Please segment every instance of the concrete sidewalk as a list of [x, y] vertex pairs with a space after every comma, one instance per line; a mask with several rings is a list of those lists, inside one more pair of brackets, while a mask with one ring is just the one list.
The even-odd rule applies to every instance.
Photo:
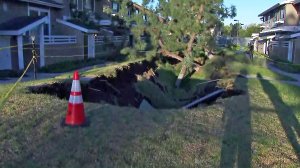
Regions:
[[[268, 77], [264, 77], [261, 79], [272, 81], [276, 81], [282, 83], [294, 85], [300, 87], [300, 74], [289, 73], [281, 70], [276, 67], [275, 67], [273, 63], [267, 63], [267, 68], [276, 73], [279, 74], [290, 77], [296, 80], [297, 81], [292, 81], [276, 80]], [[246, 75], [248, 76], [243, 76], [243, 77], [251, 79], [260, 79], [256, 76], [250, 75]], [[246, 57], [250, 59], [250, 56], [247, 52]], [[255, 60], [255, 55], [254, 58]]]
[[[63, 74], [70, 73], [74, 72], [72, 71], [68, 71], [70, 72], [56, 73], [37, 73], [37, 79], [39, 80], [46, 79], [50, 79], [54, 78]], [[96, 67], [99, 68], [99, 67], [103, 67], [109, 64], [111, 64], [111, 62], [106, 62], [108, 63], [99, 64], [82, 68], [78, 69], [78, 71], [87, 71], [92, 69]], [[3, 84], [9, 84], [14, 83], [20, 78], [6, 78], [4, 79], [0, 79], [0, 85]], [[21, 82], [33, 81], [34, 79], [34, 73], [32, 72], [27, 72], [26, 75], [27, 76], [22, 78]], [[82, 78], [82, 79], [87, 81], [92, 79], [89, 78], [85, 79], [86, 78]]]
[[282, 70], [278, 69], [280, 68], [274, 67], [276, 66], [272, 63], [268, 63], [268, 68], [274, 72], [276, 73], [290, 77], [298, 81], [298, 82], [300, 86], [300, 73], [292, 73], [286, 72]]
[[253, 79], [264, 80], [278, 82], [286, 84], [288, 84], [300, 87], [300, 82], [298, 81], [293, 81], [277, 80], [272, 78], [266, 77], [262, 77], [260, 78], [254, 75], [244, 75], [240, 74], [238, 75], [244, 78], [251, 79]]
[[[64, 74], [62, 73], [37, 73], [37, 78], [38, 80], [43, 79], [50, 79], [55, 77], [61, 74]], [[16, 82], [19, 78], [7, 78], [3, 79], [0, 79], [0, 84], [11, 84]], [[34, 76], [33, 72], [28, 72], [25, 74], [27, 75], [22, 78], [21, 82], [25, 82], [34, 80]]]

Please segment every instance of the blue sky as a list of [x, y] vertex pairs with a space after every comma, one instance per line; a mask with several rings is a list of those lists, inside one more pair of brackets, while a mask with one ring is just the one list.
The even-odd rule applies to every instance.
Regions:
[[[260, 18], [259, 20], [258, 14], [259, 14], [265, 10], [279, 2], [284, 1], [282, 0], [224, 0], [225, 5], [228, 6], [234, 5], [237, 9], [237, 15], [236, 19], [240, 20], [240, 22], [245, 24], [246, 25], [253, 23], [261, 23]], [[226, 21], [225, 19], [225, 24], [229, 24], [233, 22], [233, 19], [227, 19]]]
[[[240, 20], [240, 22], [245, 24], [246, 25], [253, 23], [261, 23], [260, 18], [259, 20], [258, 14], [277, 3], [282, 1], [284, 0], [224, 0], [225, 5], [228, 6], [234, 5], [237, 9], [237, 16], [238, 17], [234, 18]], [[225, 24], [229, 24], [234, 22], [233, 19], [226, 19], [225, 22]], [[139, 3], [143, 0], [132, 0]]]

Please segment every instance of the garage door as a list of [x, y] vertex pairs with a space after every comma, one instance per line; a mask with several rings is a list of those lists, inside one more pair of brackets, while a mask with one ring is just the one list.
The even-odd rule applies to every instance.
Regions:
[[11, 69], [12, 69], [11, 56], [10, 48], [2, 48], [5, 47], [10, 46], [10, 37], [3, 37], [3, 35], [0, 39], [0, 70]]

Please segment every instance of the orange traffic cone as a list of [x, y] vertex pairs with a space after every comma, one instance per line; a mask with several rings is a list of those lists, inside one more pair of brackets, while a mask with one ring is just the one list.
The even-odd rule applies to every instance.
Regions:
[[67, 113], [66, 116], [64, 125], [73, 126], [82, 126], [86, 125], [86, 119], [84, 110], [84, 106], [82, 96], [80, 82], [79, 75], [78, 71], [75, 71], [73, 77], [73, 79], [71, 91], [69, 100]]

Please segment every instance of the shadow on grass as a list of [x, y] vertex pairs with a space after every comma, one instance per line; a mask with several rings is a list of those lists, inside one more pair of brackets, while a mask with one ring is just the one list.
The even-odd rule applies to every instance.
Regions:
[[[234, 101], [226, 101], [225, 107], [223, 115], [223, 119], [225, 119], [225, 131], [223, 137], [221, 153], [221, 157], [220, 166], [222, 168], [229, 168], [237, 166], [237, 167], [246, 168], [251, 167], [251, 162], [252, 158], [251, 151], [252, 131], [251, 124], [251, 115], [249, 95], [242, 95], [238, 100], [237, 98], [238, 102]], [[248, 79], [242, 79], [237, 77], [235, 81], [235, 86], [238, 86], [246, 92], [247, 92], [248, 88]], [[242, 70], [241, 73], [248, 73]]]
[[[264, 80], [260, 80], [262, 86], [265, 93], [266, 93], [273, 104], [282, 126], [285, 131], [286, 135], [292, 146], [296, 154], [299, 161], [300, 161], [300, 145], [297, 140], [297, 136], [299, 139], [300, 135], [300, 125], [293, 111], [289, 106], [284, 103], [276, 88], [270, 81]], [[256, 77], [261, 78], [262, 75], [258, 73]]]
[[[51, 117], [48, 116], [53, 126], [46, 124], [49, 128], [49, 132], [33, 143], [24, 148], [24, 149], [19, 155], [12, 158], [14, 160], [0, 160], [0, 168], [2, 163], [4, 167], [17, 167], [21, 165], [24, 167], [130, 167], [131, 165], [140, 164], [138, 160], [134, 160], [135, 156], [134, 150], [139, 152], [140, 142], [135, 139], [140, 138], [157, 130], [157, 125], [162, 126], [168, 123], [167, 116], [173, 115], [170, 113], [163, 113], [158, 111], [148, 112], [140, 112], [137, 110], [129, 108], [122, 108], [105, 105], [93, 106], [86, 111], [91, 123], [89, 127], [80, 128], [62, 127], [58, 123], [59, 116]], [[41, 124], [45, 124], [46, 119], [41, 121]], [[40, 125], [33, 130], [35, 130], [42, 126]], [[135, 167], [144, 167], [142, 166], [132, 166]], [[19, 136], [18, 139], [23, 140]]]

